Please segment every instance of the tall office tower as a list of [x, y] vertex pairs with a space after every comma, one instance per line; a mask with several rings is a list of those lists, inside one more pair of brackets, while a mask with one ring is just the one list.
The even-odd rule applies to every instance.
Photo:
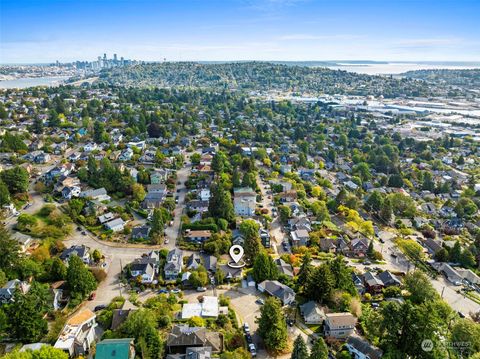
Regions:
[[107, 60], [107, 56], [105, 52], [103, 57], [104, 61], [106, 61]]
[[114, 62], [115, 62], [119, 61], [117, 59], [117, 54], [114, 54]]
[[120, 64], [123, 66], [125, 63], [123, 55], [120, 59]]

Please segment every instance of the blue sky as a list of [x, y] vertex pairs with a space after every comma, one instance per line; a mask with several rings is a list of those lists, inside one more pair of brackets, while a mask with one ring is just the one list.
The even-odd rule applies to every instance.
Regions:
[[145, 60], [266, 60], [344, 60], [362, 59], [373, 60], [480, 61], [480, 1], [476, 0], [386, 0], [382, 1], [344, 0], [213, 0], [56, 0], [0, 0], [0, 63], [30, 63], [79, 60], [92, 60], [104, 53]]

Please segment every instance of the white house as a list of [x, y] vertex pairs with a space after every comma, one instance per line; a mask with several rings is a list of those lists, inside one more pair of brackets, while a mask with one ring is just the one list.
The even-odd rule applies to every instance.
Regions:
[[318, 304], [314, 301], [310, 301], [300, 306], [300, 311], [303, 317], [306, 324], [322, 324], [325, 319], [325, 314]]
[[87, 152], [91, 152], [97, 149], [98, 147], [96, 143], [87, 143], [84, 147], [84, 151]]
[[239, 188], [234, 190], [234, 206], [235, 214], [241, 216], [247, 216], [247, 217], [251, 216], [255, 213], [256, 203], [256, 193], [250, 188]]
[[210, 190], [211, 189], [202, 189], [200, 192], [200, 199], [203, 201], [209, 201], [211, 195]]
[[84, 355], [89, 352], [92, 345], [95, 341], [96, 315], [91, 310], [84, 308], [71, 317], [67, 322], [55, 344], [54, 348], [60, 349], [68, 353], [70, 357]]
[[125, 223], [122, 218], [116, 218], [105, 223], [104, 226], [107, 230], [110, 230], [114, 232], [122, 231], [124, 229]]

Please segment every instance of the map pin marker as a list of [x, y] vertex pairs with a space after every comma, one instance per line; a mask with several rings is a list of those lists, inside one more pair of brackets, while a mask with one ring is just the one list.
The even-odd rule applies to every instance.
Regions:
[[243, 247], [239, 245], [234, 245], [230, 248], [229, 253], [231, 257], [235, 263], [238, 263], [241, 259], [243, 257], [244, 251]]

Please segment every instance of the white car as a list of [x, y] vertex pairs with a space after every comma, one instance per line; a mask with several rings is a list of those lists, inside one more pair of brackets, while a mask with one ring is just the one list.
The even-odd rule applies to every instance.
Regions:
[[245, 322], [243, 326], [244, 331], [245, 333], [249, 333], [250, 332], [250, 328], [248, 324], [248, 323]]

